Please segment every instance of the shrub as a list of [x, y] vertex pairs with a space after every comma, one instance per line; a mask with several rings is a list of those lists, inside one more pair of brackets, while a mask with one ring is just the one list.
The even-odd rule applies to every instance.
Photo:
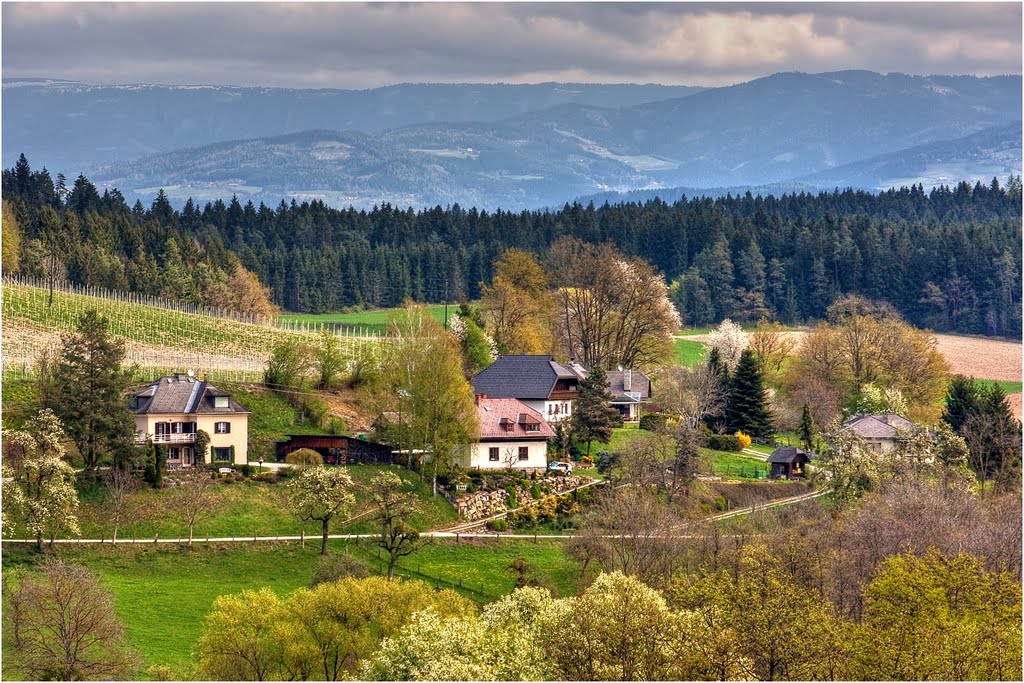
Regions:
[[493, 531], [499, 532], [503, 532], [508, 530], [508, 521], [504, 519], [496, 519], [488, 522], [488, 527]]
[[539, 485], [534, 482], [530, 488], [531, 497], [536, 500], [541, 498], [541, 491]]
[[347, 555], [329, 555], [320, 558], [311, 579], [310, 589], [322, 583], [334, 582], [340, 579], [349, 577], [359, 579], [366, 578], [372, 575], [369, 567], [363, 562]]
[[505, 485], [504, 489], [508, 494], [506, 501], [507, 507], [511, 509], [518, 507], [518, 500], [517, 495], [515, 489], [512, 485]]
[[642, 416], [639, 421], [638, 429], [649, 431], [656, 431], [665, 427], [667, 420], [667, 415], [656, 413], [651, 413]]
[[248, 464], [244, 464], [239, 467], [239, 470], [243, 478], [249, 478], [252, 474], [252, 470], [253, 470], [252, 466]]
[[278, 478], [287, 479], [293, 478], [299, 475], [298, 470], [294, 467], [289, 466], [289, 467], [280, 468], [276, 470], [276, 474]]
[[735, 435], [739, 442], [741, 450], [747, 448], [751, 445], [752, 441], [750, 436], [741, 431], [737, 431]]
[[712, 450], [737, 452], [742, 450], [740, 439], [736, 435], [718, 434], [709, 434], [707, 437], [707, 447]]
[[301, 471], [306, 468], [323, 464], [323, 458], [319, 453], [311, 449], [305, 448], [299, 448], [286, 455], [285, 462]]
[[585, 455], [580, 458], [580, 465], [584, 467], [590, 467], [594, 465], [594, 457], [587, 455]]
[[717, 496], [715, 499], [715, 509], [720, 512], [724, 512], [726, 509], [726, 499], [722, 496]]

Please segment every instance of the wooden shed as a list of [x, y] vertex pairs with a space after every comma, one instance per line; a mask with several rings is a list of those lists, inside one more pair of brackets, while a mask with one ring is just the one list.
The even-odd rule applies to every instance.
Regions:
[[766, 461], [771, 465], [770, 478], [774, 479], [783, 478], [787, 479], [805, 476], [807, 463], [811, 460], [809, 454], [802, 450], [791, 446], [784, 446], [775, 450]]
[[389, 446], [354, 437], [339, 435], [287, 435], [287, 440], [276, 443], [276, 460], [283, 463], [290, 452], [302, 448], [307, 448], [318, 452], [324, 459], [324, 464], [392, 464], [392, 450]]

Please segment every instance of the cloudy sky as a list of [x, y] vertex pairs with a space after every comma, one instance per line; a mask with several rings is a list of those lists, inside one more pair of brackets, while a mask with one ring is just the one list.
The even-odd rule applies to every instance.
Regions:
[[45, 3], [4, 1], [2, 7], [2, 71], [4, 77], [51, 77], [102, 83], [220, 84], [360, 88], [404, 82], [653, 82], [669, 84], [726, 85], [782, 71], [819, 72], [854, 68], [916, 74], [1020, 74], [1022, 4], [1014, 3], [559, 3]]

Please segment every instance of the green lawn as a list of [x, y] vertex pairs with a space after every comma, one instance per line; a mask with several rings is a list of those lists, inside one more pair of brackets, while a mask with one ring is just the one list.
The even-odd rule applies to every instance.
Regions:
[[701, 452], [710, 463], [712, 472], [716, 475], [727, 479], [746, 480], [755, 480], [763, 477], [757, 477], [758, 473], [764, 473], [765, 477], [770, 468], [765, 462], [753, 457], [744, 455], [740, 453], [707, 450], [701, 448]]
[[698, 365], [704, 360], [705, 349], [706, 345], [702, 342], [683, 339], [674, 339], [675, 353], [674, 359], [676, 363], [684, 366], [691, 367]]
[[[634, 440], [647, 438], [651, 433], [644, 430], [639, 430], [636, 424], [634, 423], [625, 427], [613, 429], [611, 438], [608, 444], [595, 441], [590, 442], [590, 454], [593, 456], [600, 451], [619, 452], [626, 450]], [[588, 444], [584, 443], [580, 445], [580, 452], [586, 454]]]
[[[318, 561], [318, 543], [308, 541], [302, 549], [294, 542], [286, 544], [264, 544], [225, 546], [198, 544], [192, 549], [160, 546], [110, 547], [61, 547], [60, 554], [70, 561], [84, 565], [97, 573], [114, 596], [118, 613], [125, 625], [128, 639], [144, 658], [144, 669], [154, 665], [170, 666], [176, 678], [188, 678], [191, 652], [202, 630], [203, 622], [217, 596], [268, 586], [282, 595], [308, 584]], [[514, 589], [514, 577], [507, 567], [515, 558], [522, 557], [562, 595], [575, 594], [578, 587], [579, 565], [564, 554], [558, 541], [542, 539], [539, 543], [489, 539], [458, 544], [447, 542], [431, 544], [401, 562], [399, 574], [418, 573], [436, 585], [436, 580], [463, 582], [463, 593], [484, 603]], [[375, 565], [376, 550], [368, 543], [332, 541], [333, 552], [348, 552]], [[27, 549], [5, 547], [2, 560], [5, 572], [19, 565], [30, 565], [35, 555]]]
[[[369, 311], [360, 311], [345, 313], [306, 314], [296, 314], [282, 315], [278, 317], [279, 322], [288, 324], [303, 323], [312, 325], [331, 324], [364, 329], [369, 332], [382, 334], [387, 332], [391, 318], [399, 308], [393, 308]], [[430, 305], [428, 309], [432, 317], [439, 322], [444, 323], [445, 305]], [[448, 318], [458, 310], [458, 304], [448, 304]]]
[[1005, 394], [1022, 393], [1022, 382], [1003, 381], [982, 379], [976, 379], [974, 383], [979, 386], [983, 386], [987, 388], [993, 384], [998, 384], [1002, 389]]
[[[286, 535], [319, 534], [319, 523], [302, 522], [294, 513], [290, 505], [286, 480], [273, 484], [246, 480], [234, 483], [219, 482], [213, 489], [213, 498], [208, 511], [199, 517], [194, 528], [194, 538]], [[187, 538], [187, 527], [175, 504], [180, 494], [174, 487], [158, 491], [147, 488], [135, 494], [140, 507], [140, 519], [119, 528], [119, 539]], [[454, 523], [457, 519], [456, 511], [441, 494], [432, 498], [430, 483], [420, 479], [418, 474], [397, 466], [354, 465], [345, 467], [357, 485], [365, 486], [376, 473], [386, 469], [396, 472], [417, 495], [419, 512], [410, 519], [413, 527], [421, 531]], [[104, 511], [103, 493], [96, 489], [82, 491], [79, 513], [82, 538], [110, 538], [113, 530]], [[365, 516], [346, 524], [341, 519], [332, 528], [332, 533], [373, 533], [377, 529]], [[356, 507], [352, 516], [371, 510], [372, 504], [365, 489], [356, 487]], [[24, 529], [16, 528], [11, 537], [27, 537]]]

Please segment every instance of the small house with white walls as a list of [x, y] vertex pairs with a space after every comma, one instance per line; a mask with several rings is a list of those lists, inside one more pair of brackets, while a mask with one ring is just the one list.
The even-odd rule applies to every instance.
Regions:
[[549, 441], [555, 437], [555, 433], [538, 412], [521, 401], [513, 398], [492, 398], [478, 393], [475, 400], [480, 427], [480, 437], [478, 442], [466, 445], [462, 465], [468, 469], [488, 470], [511, 469], [533, 471], [544, 471], [547, 466], [547, 446]]
[[495, 398], [517, 399], [541, 415], [544, 421], [555, 424], [572, 416], [572, 402], [578, 397], [580, 380], [585, 376], [572, 367], [557, 362], [549, 355], [510, 355], [500, 357], [471, 380], [475, 394]]
[[[167, 448], [167, 468], [171, 470], [211, 464], [238, 465], [247, 464], [248, 411], [231, 397], [230, 393], [220, 390], [208, 382], [196, 378], [190, 372], [163, 377], [133, 394], [130, 399], [129, 410], [134, 414], [136, 429], [136, 442], [141, 443], [148, 441]], [[210, 442], [205, 453], [196, 453], [196, 434], [200, 431], [207, 432]]]

